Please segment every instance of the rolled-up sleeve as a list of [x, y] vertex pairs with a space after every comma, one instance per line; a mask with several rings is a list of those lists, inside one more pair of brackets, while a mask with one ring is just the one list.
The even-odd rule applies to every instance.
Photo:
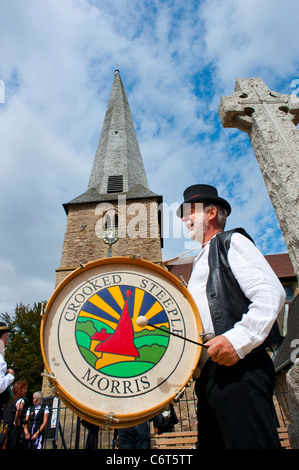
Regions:
[[248, 312], [244, 312], [241, 320], [235, 324], [233, 328], [224, 334], [233, 345], [240, 358], [242, 358], [263, 342], [268, 335], [278, 315], [284, 304], [286, 297], [285, 291], [276, 275], [263, 255], [249, 239], [238, 233], [233, 233], [231, 240], [231, 244], [228, 254], [228, 260], [232, 271], [244, 294], [251, 302], [249, 306]]

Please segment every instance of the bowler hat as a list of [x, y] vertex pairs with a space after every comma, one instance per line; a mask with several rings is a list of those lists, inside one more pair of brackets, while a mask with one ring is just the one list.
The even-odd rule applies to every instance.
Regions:
[[201, 184], [197, 184], [189, 187], [185, 190], [183, 194], [184, 198], [184, 202], [180, 206], [176, 212], [178, 217], [182, 218], [185, 210], [188, 204], [199, 202], [204, 203], [213, 203], [225, 208], [228, 212], [228, 216], [231, 212], [231, 206], [227, 201], [222, 198], [218, 196], [218, 192], [216, 188], [210, 185]]

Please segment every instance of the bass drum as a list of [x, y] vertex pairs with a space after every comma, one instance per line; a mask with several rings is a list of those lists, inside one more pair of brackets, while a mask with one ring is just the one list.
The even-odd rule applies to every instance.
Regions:
[[[154, 417], [174, 402], [191, 379], [200, 358], [201, 347], [184, 339], [201, 342], [202, 325], [199, 313], [191, 295], [178, 279], [162, 267], [147, 261], [120, 257], [113, 257], [95, 261], [75, 270], [60, 283], [48, 301], [41, 323], [41, 351], [49, 380], [64, 404], [82, 418], [96, 425], [117, 428], [129, 427], [146, 421]], [[147, 324], [141, 326], [137, 318], [146, 317]]]

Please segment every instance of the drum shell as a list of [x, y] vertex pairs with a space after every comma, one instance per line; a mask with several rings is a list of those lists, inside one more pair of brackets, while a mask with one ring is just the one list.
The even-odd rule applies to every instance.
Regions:
[[[200, 316], [192, 297], [178, 279], [163, 268], [147, 261], [121, 257], [98, 260], [76, 270], [66, 277], [55, 290], [48, 302], [41, 323], [41, 346], [44, 363], [50, 380], [56, 389], [61, 400], [80, 417], [94, 424], [119, 428], [132, 426], [150, 419], [168, 407], [169, 403], [176, 399], [177, 394], [189, 383], [200, 358], [201, 348], [180, 338], [169, 335], [169, 342], [164, 355], [148, 374], [124, 378], [98, 375], [97, 369], [87, 365], [77, 347], [74, 331], [64, 333], [63, 322], [74, 328], [74, 324], [82, 313], [77, 309], [72, 323], [70, 314], [66, 320], [67, 305], [73, 305], [73, 310], [76, 305], [72, 300], [76, 292], [85, 292], [83, 286], [91, 285], [98, 287], [94, 279], [105, 279], [108, 285], [110, 279], [116, 282], [121, 277], [123, 282], [139, 292], [143, 286], [146, 296], [153, 286], [158, 286], [155, 290], [160, 292], [159, 303], [163, 301], [162, 293], [169, 292], [170, 297], [181, 312], [180, 322], [185, 325], [180, 334], [192, 340], [200, 342], [202, 327]], [[164, 309], [168, 316], [170, 328], [175, 331], [178, 320], [173, 312], [173, 318], [167, 313], [176, 311]], [[151, 390], [142, 392], [141, 387], [147, 387], [148, 376], [151, 372]], [[111, 283], [110, 291], [124, 285]], [[111, 398], [109, 388], [114, 388], [115, 396]], [[100, 389], [96, 389], [96, 381], [101, 384]], [[167, 299], [164, 294], [165, 305], [169, 305]], [[81, 370], [73, 371], [80, 364]], [[133, 367], [136, 361], [132, 361]], [[85, 375], [86, 380], [81, 379]], [[107, 383], [107, 389], [103, 390]], [[137, 279], [139, 283], [136, 288]]]

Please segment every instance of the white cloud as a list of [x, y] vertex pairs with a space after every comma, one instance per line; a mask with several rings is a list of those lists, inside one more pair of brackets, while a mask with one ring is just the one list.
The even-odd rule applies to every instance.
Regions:
[[[1, 32], [1, 66], [0, 77], [5, 83], [5, 103], [0, 105], [0, 137], [1, 153], [0, 198], [2, 292], [0, 310], [12, 313], [17, 302], [31, 303], [48, 298], [54, 285], [54, 271], [59, 264], [67, 218], [61, 206], [86, 190], [112, 84], [114, 68], [118, 67], [127, 92], [147, 173], [150, 189], [162, 195], [166, 203], [181, 202], [183, 190], [190, 184], [199, 182], [215, 184], [223, 196], [229, 198], [233, 208], [230, 224], [243, 226], [256, 238], [264, 252], [284, 250], [284, 245], [272, 207], [247, 136], [242, 132], [222, 128], [217, 112], [221, 94], [231, 94], [237, 77], [259, 75], [269, 87], [283, 93], [292, 93], [291, 82], [298, 74], [296, 35], [299, 4], [290, 1], [248, 0], [171, 1], [107, 0], [8, 0], [0, 4]], [[184, 239], [165, 240], [164, 259], [185, 251]], [[176, 227], [181, 222], [175, 219]]]
[[271, 89], [280, 79], [285, 80], [289, 75], [290, 81], [298, 72], [297, 46], [294, 35], [297, 25], [299, 5], [291, 0], [282, 2], [278, 0], [245, 0], [241, 1], [235, 0], [224, 2], [220, 0], [210, 0], [205, 2], [203, 12], [206, 28], [206, 34], [205, 39], [207, 55], [214, 63], [217, 71], [216, 77], [221, 83], [226, 92], [232, 89], [235, 78], [261, 76]]

